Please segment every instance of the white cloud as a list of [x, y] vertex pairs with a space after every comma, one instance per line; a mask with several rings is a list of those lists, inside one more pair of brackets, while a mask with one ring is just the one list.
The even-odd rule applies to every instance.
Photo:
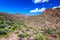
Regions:
[[60, 5], [58, 6], [56, 6], [51, 9], [59, 8], [60, 6]]
[[34, 3], [38, 3], [42, 1], [43, 0], [34, 0]]
[[33, 0], [34, 3], [40, 3], [41, 2], [42, 3], [50, 1], [48, 0]]
[[30, 10], [30, 13], [33, 13], [42, 12], [46, 10], [46, 8], [43, 8], [39, 9], [37, 8], [33, 10]]
[[42, 2], [48, 2], [50, 0], [42, 0]]

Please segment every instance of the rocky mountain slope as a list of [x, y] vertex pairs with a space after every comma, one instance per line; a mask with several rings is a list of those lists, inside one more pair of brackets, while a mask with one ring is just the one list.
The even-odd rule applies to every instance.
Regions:
[[19, 15], [20, 14], [9, 14], [2, 12], [0, 12], [0, 40], [60, 40], [60, 8], [53, 9], [49, 8], [51, 9], [46, 9], [41, 15], [35, 16]]
[[60, 29], [60, 24], [59, 26], [60, 22], [60, 8], [55, 8], [57, 9], [46, 9], [41, 15], [35, 16], [28, 18], [28, 20], [26, 20], [26, 23], [31, 26], [36, 27], [40, 27], [45, 28], [43, 27], [48, 27], [56, 29]]

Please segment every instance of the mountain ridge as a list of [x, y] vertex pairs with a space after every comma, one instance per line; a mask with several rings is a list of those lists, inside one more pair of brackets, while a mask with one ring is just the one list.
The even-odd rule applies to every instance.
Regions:
[[[5, 18], [13, 20], [20, 19], [26, 23], [27, 24], [31, 26], [32, 25], [33, 26], [37, 24], [37, 26], [41, 27], [43, 25], [39, 26], [41, 24], [42, 24], [43, 21], [43, 24], [47, 24], [45, 23], [46, 21], [51, 22], [55, 24], [57, 23], [54, 23], [58, 21], [56, 20], [60, 20], [60, 8], [53, 9], [49, 8], [50, 9], [46, 9], [41, 15], [35, 16], [31, 16], [23, 15], [19, 14], [21, 15], [17, 14], [8, 14], [1, 12], [0, 15], [6, 16], [5, 17]], [[29, 21], [30, 21], [30, 22], [29, 23]], [[38, 24], [39, 24], [39, 25], [38, 26]]]

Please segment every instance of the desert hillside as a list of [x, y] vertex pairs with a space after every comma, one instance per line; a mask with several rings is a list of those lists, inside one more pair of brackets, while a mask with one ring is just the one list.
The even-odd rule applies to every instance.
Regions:
[[0, 40], [60, 40], [60, 8], [53, 9], [49, 8], [50, 9], [46, 9], [41, 15], [34, 16], [30, 16], [19, 14], [10, 14], [2, 12], [0, 12]]
[[37, 16], [33, 16], [29, 18], [28, 17], [28, 21], [27, 18], [25, 22], [29, 25], [35, 27], [40, 27], [44, 28], [45, 27], [57, 29], [60, 29], [60, 24], [59, 26], [60, 22], [60, 8], [55, 8], [57, 9], [46, 9], [42, 14]]

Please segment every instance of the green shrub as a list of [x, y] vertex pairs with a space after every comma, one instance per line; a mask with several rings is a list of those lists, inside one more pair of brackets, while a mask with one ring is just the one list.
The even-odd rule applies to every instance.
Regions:
[[3, 24], [4, 22], [5, 21], [0, 21], [0, 24]]
[[30, 34], [24, 33], [22, 34], [18, 34], [18, 37], [26, 37]]
[[11, 30], [15, 30], [17, 27], [18, 26], [11, 26]]
[[2, 28], [7, 27], [7, 26], [6, 22], [2, 21], [4, 22], [0, 21], [0, 28]]
[[44, 36], [40, 33], [38, 33], [35, 37], [34, 39], [37, 40], [46, 40], [45, 36]]
[[6, 35], [8, 33], [6, 32], [1, 30], [0, 33], [0, 35]]
[[59, 37], [60, 37], [60, 30], [57, 30], [56, 32]]
[[15, 30], [17, 28], [17, 24], [13, 24], [12, 26], [7, 29]]
[[56, 30], [54, 29], [49, 28], [42, 30], [45, 32], [43, 33], [47, 33], [51, 35], [52, 35], [56, 33]]
[[0, 28], [4, 28], [5, 26], [4, 25], [0, 25]]

